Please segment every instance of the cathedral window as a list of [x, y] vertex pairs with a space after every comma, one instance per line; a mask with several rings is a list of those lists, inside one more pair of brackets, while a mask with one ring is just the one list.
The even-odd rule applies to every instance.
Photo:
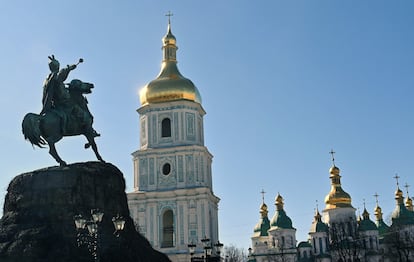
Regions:
[[313, 240], [313, 243], [314, 253], [317, 254], [317, 250], [315, 238], [311, 239]]
[[164, 137], [171, 137], [171, 120], [168, 118], [166, 118], [162, 120], [161, 125], [161, 136]]
[[168, 210], [166, 211], [165, 211], [162, 217], [162, 223], [163, 221], [162, 230], [162, 240], [161, 247], [165, 248], [174, 246], [173, 236], [174, 236], [173, 218], [173, 214], [172, 210]]
[[319, 251], [321, 255], [323, 252], [322, 238], [319, 238]]
[[165, 163], [162, 168], [162, 173], [165, 175], [169, 175], [171, 171], [171, 165], [169, 163]]

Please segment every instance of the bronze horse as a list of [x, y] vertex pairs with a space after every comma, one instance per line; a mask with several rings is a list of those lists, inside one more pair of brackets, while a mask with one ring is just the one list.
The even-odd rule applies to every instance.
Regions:
[[25, 139], [30, 141], [32, 145], [35, 145], [41, 148], [48, 143], [49, 147], [49, 153], [61, 166], [65, 166], [66, 162], [61, 159], [56, 150], [55, 144], [65, 136], [71, 136], [84, 135], [88, 141], [84, 148], [91, 146], [98, 160], [104, 162], [98, 151], [94, 138], [98, 135], [92, 127], [93, 121], [93, 117], [89, 111], [86, 99], [82, 94], [89, 94], [94, 86], [90, 83], [86, 83], [76, 79], [71, 81], [65, 89], [69, 94], [67, 101], [56, 101], [56, 107], [41, 115], [30, 113], [26, 114], [22, 123], [22, 131]]

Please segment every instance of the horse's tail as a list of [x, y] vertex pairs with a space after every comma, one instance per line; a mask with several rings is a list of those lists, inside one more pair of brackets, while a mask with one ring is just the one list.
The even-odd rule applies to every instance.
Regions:
[[35, 145], [41, 148], [42, 148], [44, 147], [42, 146], [47, 144], [45, 140], [41, 137], [40, 124], [41, 116], [33, 113], [29, 113], [25, 115], [25, 116], [22, 123], [22, 131], [25, 139], [30, 141], [32, 145]]

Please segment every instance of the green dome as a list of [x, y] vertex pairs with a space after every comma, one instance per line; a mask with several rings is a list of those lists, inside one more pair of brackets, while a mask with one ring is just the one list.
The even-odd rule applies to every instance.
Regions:
[[292, 226], [292, 221], [286, 214], [286, 213], [283, 208], [284, 205], [282, 196], [279, 193], [275, 200], [276, 210], [276, 212], [271, 221], [271, 227], [277, 227], [285, 229], [294, 229]]
[[380, 237], [381, 236], [384, 236], [388, 231], [389, 230], [389, 226], [381, 219], [381, 220], [376, 221], [376, 225], [379, 232]]
[[268, 231], [270, 228], [270, 222], [268, 218], [266, 216], [265, 218], [261, 218], [258, 223], [254, 228], [255, 236], [268, 236]]
[[360, 221], [358, 229], [360, 231], [367, 231], [378, 230], [377, 227], [374, 222], [370, 220], [368, 211], [364, 208], [363, 215], [363, 219]]
[[298, 244], [298, 248], [312, 248], [312, 246], [309, 242], [305, 241], [303, 241]]
[[270, 222], [267, 215], [268, 215], [267, 205], [264, 203], [261, 204], [260, 210], [261, 218], [256, 226], [255, 225], [254, 232], [254, 236], [268, 236], [268, 231], [270, 228]]
[[310, 233], [323, 232], [328, 232], [328, 226], [324, 223], [320, 221], [317, 222], [312, 224], [310, 231]]
[[277, 227], [285, 229], [293, 229], [292, 222], [292, 220], [287, 216], [285, 211], [283, 210], [277, 210], [271, 221], [271, 227]]
[[398, 226], [405, 225], [413, 225], [414, 223], [414, 213], [410, 211], [405, 207], [403, 203], [399, 203], [394, 210], [392, 214], [392, 225], [400, 225]]
[[365, 231], [378, 230], [378, 229], [374, 222], [368, 219], [368, 220], [365, 219], [361, 221], [358, 228], [359, 231]]
[[314, 220], [311, 226], [310, 233], [323, 232], [328, 232], [328, 225], [322, 222], [321, 217], [321, 216], [318, 210], [317, 209], [315, 216], [314, 215]]

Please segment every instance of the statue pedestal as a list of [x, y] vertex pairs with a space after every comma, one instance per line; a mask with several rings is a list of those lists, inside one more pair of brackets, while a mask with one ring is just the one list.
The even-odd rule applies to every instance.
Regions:
[[[132, 220], [129, 215], [125, 190], [125, 183], [122, 173], [112, 164], [96, 162], [75, 163], [64, 167], [51, 167], [22, 174], [15, 177], [10, 183], [5, 200], [3, 216], [0, 221], [0, 261], [6, 262], [10, 261], [51, 262], [69, 262], [92, 261], [91, 252], [84, 246], [78, 247], [77, 240], [77, 231], [74, 221], [74, 216], [80, 214], [86, 218], [91, 218], [90, 211], [97, 208], [104, 212], [102, 222], [98, 224], [98, 235], [97, 252], [100, 262], [110, 262], [121, 261], [125, 262], [140, 261], [169, 261], [166, 256], [152, 249], [148, 241], [136, 231]], [[118, 238], [113, 234], [115, 230], [111, 219], [119, 214], [125, 219], [125, 227]]]

